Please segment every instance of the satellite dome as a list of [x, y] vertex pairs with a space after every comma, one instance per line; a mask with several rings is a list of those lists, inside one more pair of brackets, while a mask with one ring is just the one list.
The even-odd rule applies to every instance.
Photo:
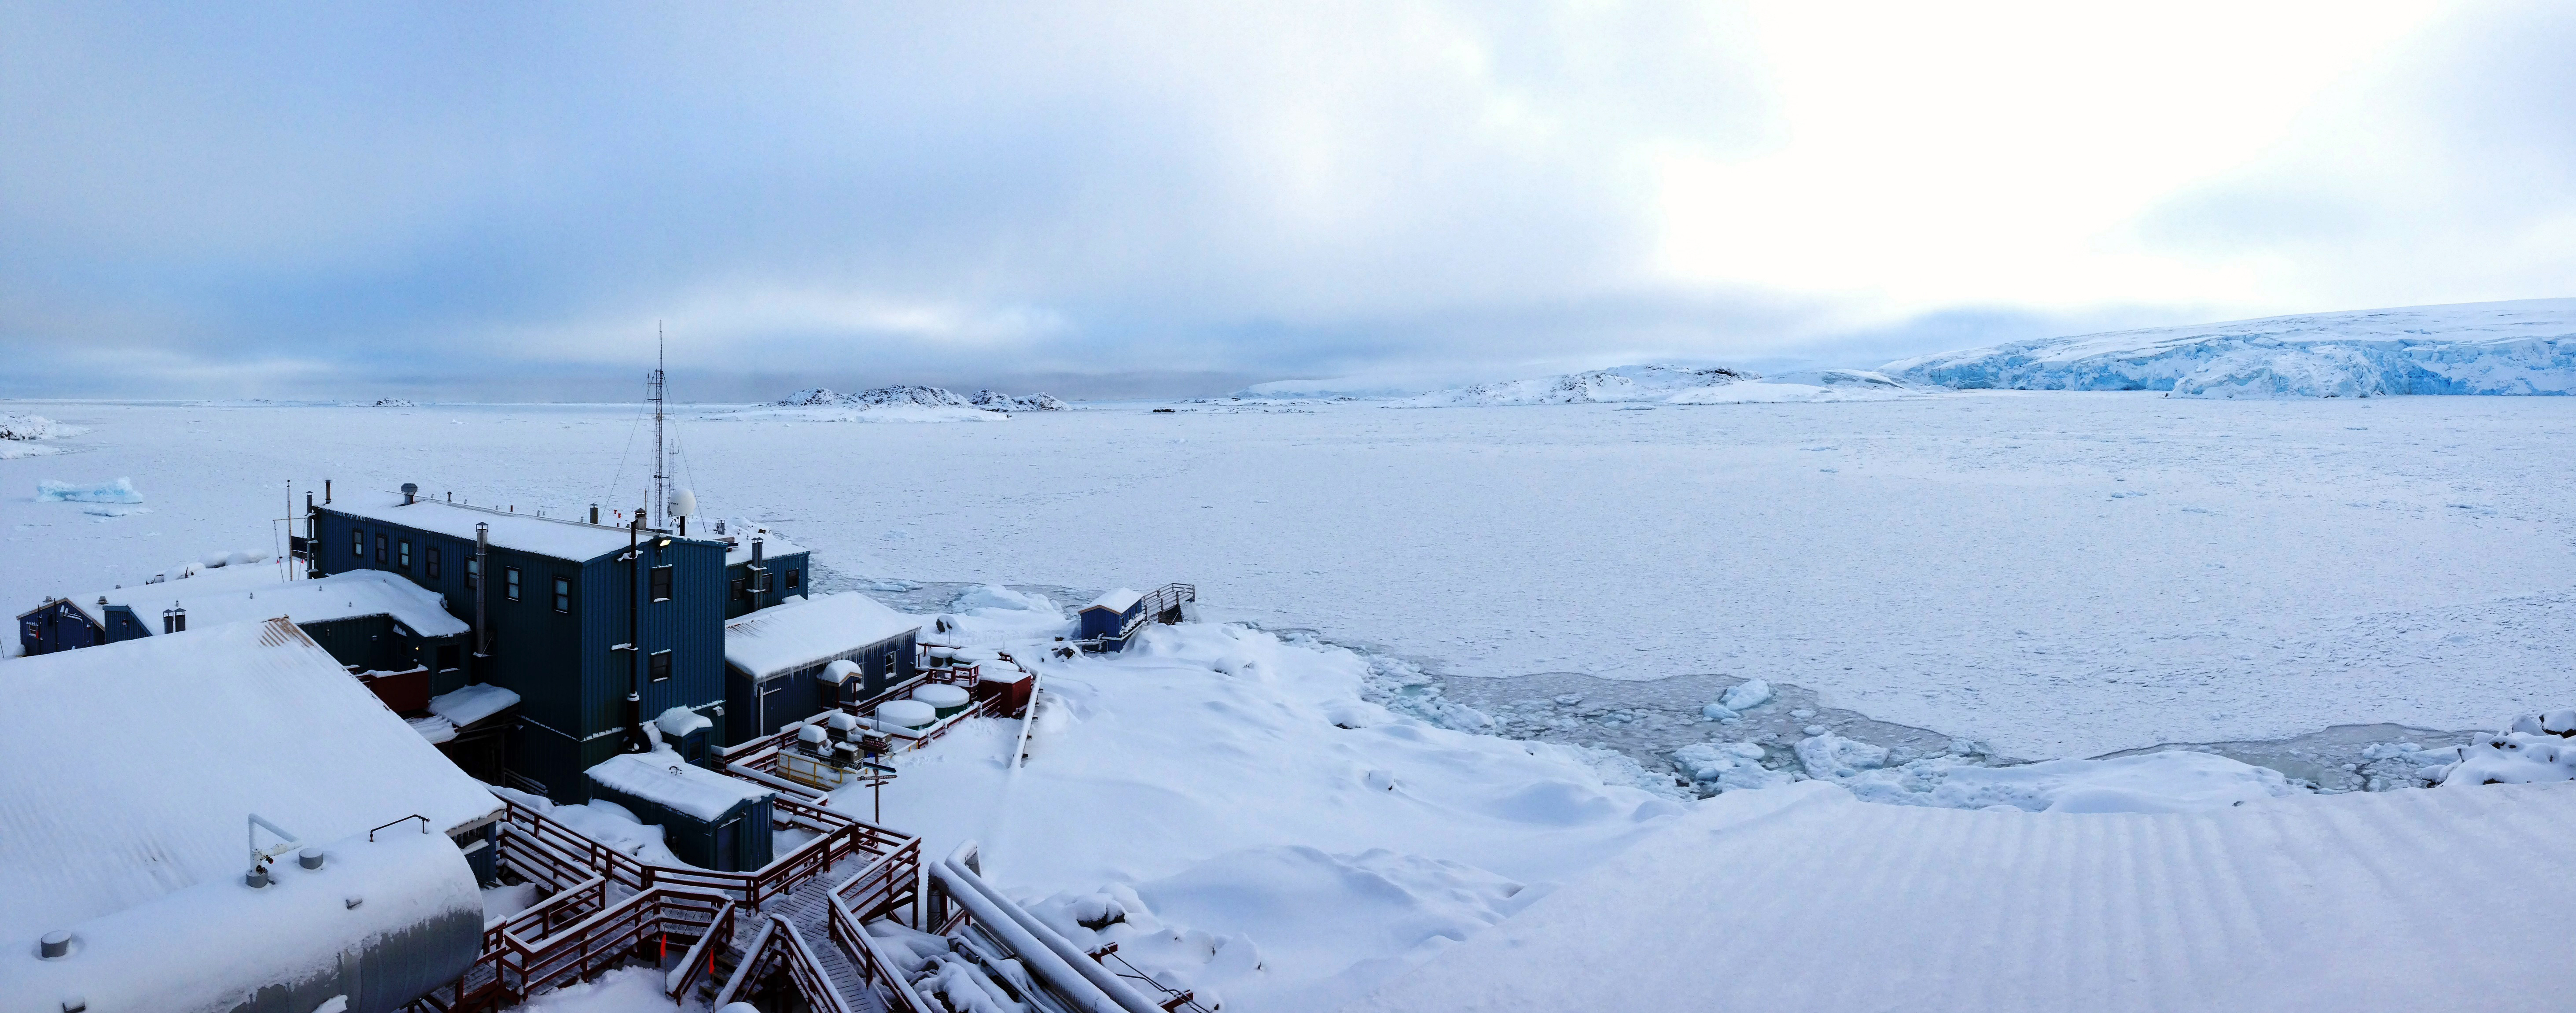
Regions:
[[683, 488], [674, 490], [670, 496], [669, 513], [678, 516], [695, 516], [696, 501], [692, 491]]

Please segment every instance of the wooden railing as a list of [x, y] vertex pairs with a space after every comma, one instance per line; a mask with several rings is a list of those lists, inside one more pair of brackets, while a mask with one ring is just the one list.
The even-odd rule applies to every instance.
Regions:
[[690, 944], [683, 966], [664, 979], [673, 996], [693, 987], [699, 974], [712, 969], [713, 955], [729, 945], [735, 919], [735, 902], [721, 894], [670, 887], [650, 888], [604, 908], [597, 905], [605, 896], [606, 877], [595, 877], [584, 885], [485, 929], [485, 950], [467, 975], [419, 1000], [416, 1006], [451, 1013], [474, 1013], [522, 1002], [533, 992], [570, 983], [626, 963], [652, 942], [665, 947], [675, 938]]
[[783, 796], [772, 799], [773, 822], [815, 830], [818, 835], [754, 872], [735, 872], [655, 865], [599, 843], [526, 806], [505, 799], [500, 862], [527, 878], [558, 886], [571, 885], [575, 871], [584, 879], [595, 875], [635, 891], [667, 886], [726, 894], [751, 909], [790, 892], [844, 858], [860, 852], [882, 856], [914, 839], [818, 805]]

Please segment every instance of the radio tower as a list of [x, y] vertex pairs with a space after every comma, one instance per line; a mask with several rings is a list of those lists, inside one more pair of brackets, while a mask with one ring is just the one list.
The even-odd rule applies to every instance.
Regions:
[[669, 527], [668, 506], [665, 500], [667, 479], [664, 452], [664, 414], [663, 410], [665, 383], [664, 356], [664, 340], [661, 322], [657, 321], [657, 366], [648, 377], [648, 401], [652, 404], [654, 427], [654, 467], [652, 493], [647, 508], [653, 520], [647, 526], [662, 528]]

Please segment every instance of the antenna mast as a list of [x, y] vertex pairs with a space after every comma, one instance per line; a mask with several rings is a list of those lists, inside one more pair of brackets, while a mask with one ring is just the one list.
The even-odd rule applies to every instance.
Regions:
[[654, 417], [654, 468], [652, 497], [648, 502], [648, 510], [660, 521], [649, 526], [668, 527], [668, 506], [666, 502], [666, 473], [664, 451], [664, 393], [665, 389], [664, 340], [661, 322], [657, 321], [657, 364], [648, 381], [648, 399], [651, 403]]

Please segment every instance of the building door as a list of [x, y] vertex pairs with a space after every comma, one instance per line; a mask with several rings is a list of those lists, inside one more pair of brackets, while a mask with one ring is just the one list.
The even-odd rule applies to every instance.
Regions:
[[758, 718], [757, 735], [767, 735], [773, 733], [789, 719], [783, 706], [785, 702], [782, 698], [791, 679], [786, 677], [772, 679], [761, 684], [756, 712]]
[[717, 829], [715, 839], [716, 854], [714, 868], [720, 871], [740, 871], [740, 835], [743, 819], [737, 818], [722, 824]]

